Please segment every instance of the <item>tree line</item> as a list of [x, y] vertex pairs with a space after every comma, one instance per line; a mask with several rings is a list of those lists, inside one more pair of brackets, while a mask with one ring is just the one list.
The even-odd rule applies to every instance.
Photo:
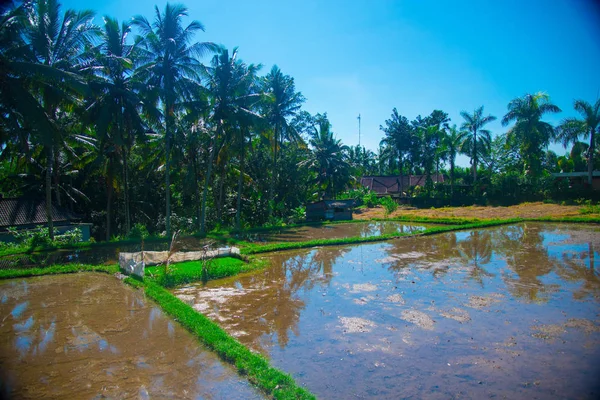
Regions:
[[[385, 136], [377, 153], [360, 146], [347, 147], [334, 134], [326, 113], [312, 115], [301, 108], [306, 98], [296, 89], [294, 79], [274, 66], [265, 73], [262, 65], [243, 62], [237, 48], [228, 49], [214, 43], [197, 41], [205, 27], [198, 21], [183, 23], [188, 14], [184, 5], [168, 4], [161, 10], [155, 7], [152, 21], [138, 15], [123, 23], [104, 15], [101, 26], [94, 24], [94, 11], [63, 10], [57, 0], [32, 0], [3, 7], [0, 26], [0, 192], [5, 197], [27, 196], [45, 199], [49, 233], [52, 237], [52, 204], [67, 207], [94, 223], [96, 236], [109, 239], [114, 235], [127, 235], [139, 224], [169, 236], [175, 228], [202, 233], [219, 226], [239, 228], [281, 223], [301, 216], [306, 201], [338, 197], [364, 175], [445, 172], [448, 165], [453, 193], [455, 180], [474, 185], [483, 166], [495, 175], [518, 170], [522, 176], [540, 177], [552, 162], [564, 170], [579, 168], [584, 158], [592, 171], [600, 101], [593, 106], [581, 100], [574, 104], [584, 118], [566, 120], [556, 129], [542, 120], [545, 114], [560, 111], [545, 94], [528, 95], [512, 101], [502, 123], [513, 124], [507, 134], [493, 138], [485, 125], [496, 117], [484, 115], [483, 106], [472, 113], [462, 113], [465, 122], [458, 129], [443, 111], [435, 110], [428, 116], [410, 121], [395, 110], [382, 127]], [[543, 150], [552, 139], [574, 147], [570, 157], [554, 160]], [[472, 178], [463, 176], [454, 163], [459, 152], [470, 155]], [[578, 141], [591, 135], [589, 145]], [[507, 153], [516, 158], [509, 166]]]
[[[566, 118], [556, 127], [543, 120], [546, 115], [561, 112], [560, 108], [551, 102], [547, 93], [540, 92], [513, 99], [507, 106], [507, 112], [501, 119], [502, 126], [509, 127], [506, 133], [494, 136], [484, 127], [498, 117], [485, 114], [483, 105], [472, 112], [461, 111], [462, 125], [451, 124], [447, 113], [437, 109], [425, 118], [418, 116], [411, 122], [394, 108], [391, 116], [380, 129], [385, 133], [381, 142], [379, 158], [386, 166], [385, 171], [406, 174], [424, 173], [427, 177], [426, 191], [430, 196], [433, 184], [430, 177], [434, 167], [437, 174], [440, 164], [447, 164], [450, 181], [450, 194], [453, 194], [456, 175], [456, 158], [460, 153], [470, 157], [470, 176], [466, 176], [462, 170], [462, 183], [467, 182], [472, 189], [477, 190], [479, 185], [478, 172], [485, 175], [485, 185], [492, 186], [508, 176], [515, 176], [535, 184], [541, 184], [540, 178], [547, 176], [549, 172], [567, 172], [587, 170], [587, 183], [591, 185], [593, 172], [598, 166], [596, 162], [596, 132], [600, 123], [600, 98], [593, 105], [581, 99], [574, 102], [574, 108], [582, 118]], [[573, 144], [570, 154], [559, 156], [547, 148], [552, 141], [562, 143], [565, 148]], [[580, 140], [590, 140], [586, 144]]]

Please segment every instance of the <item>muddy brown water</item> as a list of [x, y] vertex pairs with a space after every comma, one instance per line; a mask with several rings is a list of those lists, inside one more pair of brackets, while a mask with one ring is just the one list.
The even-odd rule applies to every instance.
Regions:
[[330, 247], [274, 254], [270, 258], [272, 266], [264, 271], [201, 285], [186, 286], [175, 290], [176, 295], [217, 322], [243, 343], [269, 357], [274, 365], [286, 371], [320, 398], [334, 399], [367, 398], [389, 399], [408, 398], [446, 399], [451, 398], [569, 398], [598, 399], [600, 395], [600, 229], [596, 226], [528, 223], [356, 246]]
[[292, 228], [287, 228], [265, 232], [239, 234], [235, 237], [241, 239], [256, 242], [290, 242], [305, 241], [317, 239], [332, 239], [337, 238], [360, 237], [378, 236], [390, 234], [407, 233], [414, 233], [425, 230], [429, 225], [418, 224], [394, 221], [371, 221], [369, 222], [362, 222], [316, 225], [309, 225]]
[[260, 398], [259, 394], [229, 366], [224, 364], [211, 352], [201, 347], [195, 338], [167, 316], [155, 305], [144, 298], [142, 294], [127, 287], [112, 276], [89, 273], [0, 281], [0, 398], [51, 398], [62, 399], [85, 398], [132, 398], [235, 399]]

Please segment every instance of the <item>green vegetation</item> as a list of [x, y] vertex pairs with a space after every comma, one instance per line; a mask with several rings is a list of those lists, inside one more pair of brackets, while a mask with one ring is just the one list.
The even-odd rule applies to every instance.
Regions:
[[[483, 113], [483, 106], [463, 115], [458, 129], [442, 109], [410, 119], [394, 108], [391, 117], [382, 123], [383, 136], [377, 153], [360, 146], [350, 147], [337, 138], [325, 112], [312, 115], [301, 109], [306, 98], [296, 89], [294, 79], [275, 66], [262, 73], [260, 64], [241, 61], [241, 51], [198, 40], [204, 28], [199, 21], [185, 22], [188, 11], [183, 5], [166, 4], [164, 9], [155, 8], [152, 20], [138, 16], [121, 23], [107, 15], [102, 26], [94, 25], [94, 11], [61, 10], [58, 0], [29, 0], [4, 7], [0, 20], [0, 107], [4, 117], [0, 122], [2, 157], [0, 164], [0, 193], [4, 198], [26, 196], [45, 200], [48, 216], [52, 205], [68, 206], [94, 226], [92, 234], [96, 240], [170, 236], [171, 231], [204, 234], [213, 230], [282, 225], [301, 221], [305, 203], [323, 198], [355, 198], [368, 207], [381, 203], [389, 210], [393, 205], [360, 188], [358, 178], [365, 175], [427, 175], [424, 185], [401, 188], [416, 207], [476, 204], [514, 204], [523, 201], [598, 197], [584, 185], [576, 184], [570, 189], [550, 176], [551, 172], [597, 170], [599, 103], [573, 102], [582, 119], [566, 119], [557, 129], [543, 119], [559, 110], [545, 93], [535, 93], [511, 100], [502, 119], [507, 131], [493, 133], [484, 128], [496, 117]], [[15, 246], [12, 253], [58, 248], [50, 221], [48, 231], [28, 245]], [[553, 140], [573, 147], [569, 154], [560, 157], [543, 149]], [[470, 169], [454, 165], [460, 152], [471, 157]], [[436, 174], [450, 174], [450, 185], [434, 183]], [[589, 137], [589, 144], [578, 141]]]
[[314, 399], [315, 397], [306, 390], [298, 386], [290, 376], [270, 366], [268, 361], [262, 356], [252, 352], [229, 335], [216, 324], [177, 298], [160, 286], [152, 282], [142, 282], [127, 277], [126, 282], [133, 286], [144, 290], [145, 294], [159, 304], [161, 308], [197, 337], [224, 360], [234, 365], [242, 375], [246, 375], [250, 381], [267, 394], [276, 399]]
[[171, 264], [170, 270], [166, 275], [164, 272], [164, 267], [160, 266], [147, 267], [145, 271], [147, 276], [158, 284], [164, 287], [169, 288], [193, 282], [212, 280], [226, 277], [263, 268], [266, 263], [262, 260], [253, 259], [247, 263], [238, 259], [229, 257], [217, 258], [206, 261], [206, 272], [202, 269], [205, 265], [202, 261], [193, 261]]
[[38, 276], [63, 274], [83, 272], [101, 272], [113, 274], [119, 271], [119, 267], [117, 265], [105, 266], [99, 266], [80, 264], [69, 264], [65, 265], [57, 265], [41, 268], [15, 269], [0, 269], [0, 279], [5, 279]]

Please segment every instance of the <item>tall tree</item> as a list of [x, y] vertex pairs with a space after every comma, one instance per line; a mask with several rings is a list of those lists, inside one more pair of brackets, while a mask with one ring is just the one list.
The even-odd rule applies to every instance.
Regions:
[[482, 128], [487, 124], [497, 119], [496, 117], [491, 115], [483, 116], [483, 106], [482, 106], [474, 110], [473, 114], [470, 114], [465, 111], [461, 111], [461, 115], [465, 121], [461, 126], [461, 130], [466, 130], [469, 134], [465, 139], [469, 142], [471, 149], [470, 153], [473, 172], [473, 180], [475, 184], [477, 180], [477, 169], [480, 151], [479, 147], [487, 145], [491, 142], [491, 134], [489, 130]]
[[[53, 238], [53, 226], [51, 214], [52, 204], [52, 177], [55, 177], [56, 199], [60, 203], [58, 163], [59, 153], [69, 131], [60, 127], [60, 118], [68, 112], [72, 112], [74, 105], [80, 102], [81, 97], [86, 91], [86, 87], [77, 74], [89, 65], [91, 54], [85, 51], [99, 32], [92, 22], [95, 13], [88, 10], [80, 11], [68, 10], [61, 16], [60, 4], [55, 0], [37, 0], [28, 4], [24, 30], [25, 41], [27, 45], [31, 63], [45, 66], [44, 73], [36, 81], [37, 85], [31, 87], [41, 99], [41, 105], [53, 127], [37, 135], [46, 155], [46, 211], [50, 237]], [[57, 71], [61, 71], [64, 79], [58, 78]]]
[[347, 155], [348, 147], [344, 145], [340, 140], [336, 138], [331, 130], [331, 126], [326, 114], [317, 114], [314, 118], [315, 124], [311, 135], [310, 144], [312, 150], [308, 158], [300, 163], [301, 166], [306, 166], [315, 172], [316, 176], [314, 181], [319, 189], [323, 191], [321, 198], [329, 197], [334, 199], [336, 191], [342, 189], [350, 179], [350, 166], [347, 159]]
[[541, 120], [546, 113], [557, 113], [561, 111], [559, 107], [550, 102], [550, 98], [546, 93], [539, 92], [535, 94], [527, 94], [522, 97], [514, 99], [508, 103], [508, 112], [502, 119], [502, 125], [505, 126], [514, 121], [515, 125], [508, 131], [508, 139], [513, 141], [518, 144], [521, 155], [525, 163], [525, 172], [533, 176], [537, 176], [540, 172], [541, 168], [541, 160], [543, 148], [547, 146], [554, 137], [555, 132], [552, 125]]
[[574, 144], [578, 142], [580, 137], [587, 138], [589, 135], [588, 162], [588, 184], [592, 185], [595, 153], [596, 132], [600, 125], [600, 99], [593, 105], [583, 100], [575, 100], [574, 105], [575, 110], [582, 116], [582, 119], [570, 118], [563, 120], [557, 129], [558, 133], [557, 139], [566, 147], [570, 144]]
[[155, 5], [155, 18], [152, 24], [144, 17], [139, 15], [133, 18], [132, 24], [139, 29], [143, 37], [143, 44], [148, 50], [151, 57], [146, 64], [141, 67], [147, 83], [158, 90], [163, 113], [162, 117], [165, 135], [165, 185], [166, 197], [165, 212], [167, 237], [170, 237], [171, 227], [170, 160], [171, 154], [171, 140], [175, 123], [177, 104], [182, 101], [193, 99], [199, 90], [199, 74], [200, 62], [198, 58], [217, 49], [217, 46], [209, 42], [192, 42], [198, 31], [204, 31], [204, 27], [200, 22], [195, 20], [184, 28], [182, 19], [188, 15], [187, 8], [180, 4], [173, 4], [167, 3], [162, 14]]
[[282, 142], [286, 139], [292, 141], [299, 141], [300, 137], [293, 124], [290, 124], [291, 119], [295, 117], [299, 111], [302, 104], [305, 100], [303, 95], [295, 89], [294, 79], [288, 75], [284, 75], [275, 64], [264, 79], [264, 90], [268, 97], [266, 104], [266, 109], [264, 113], [271, 126], [272, 132], [272, 144], [273, 166], [271, 180], [271, 184], [269, 188], [269, 206], [268, 213], [271, 214], [272, 210], [272, 206], [275, 199], [274, 192], [278, 179], [278, 151]]
[[[137, 43], [131, 45], [127, 43], [127, 37], [131, 30], [131, 24], [125, 22], [120, 26], [116, 19], [105, 16], [101, 42], [97, 49], [95, 74], [90, 80], [90, 85], [93, 95], [87, 109], [91, 120], [95, 125], [101, 153], [108, 156], [106, 169], [112, 177], [119, 172], [116, 164], [121, 163], [121, 170], [123, 185], [125, 217], [125, 235], [129, 232], [131, 225], [129, 193], [129, 172], [128, 161], [131, 149], [136, 138], [142, 138], [144, 133], [144, 124], [140, 115], [142, 103], [139, 93], [143, 91], [142, 83], [135, 78], [134, 67], [136, 60]], [[107, 199], [107, 241], [111, 236], [111, 208], [113, 188], [114, 184], [111, 179], [107, 179], [108, 194]]]
[[385, 126], [380, 126], [380, 128], [385, 134], [384, 138], [382, 139], [381, 144], [391, 147], [395, 150], [394, 152], [398, 158], [398, 162], [401, 185], [401, 193], [403, 190], [402, 186], [403, 182], [403, 170], [406, 157], [410, 154], [410, 150], [414, 143], [414, 130], [409, 121], [406, 117], [399, 115], [398, 111], [394, 107], [391, 117], [385, 121]]
[[445, 148], [447, 156], [450, 166], [450, 175], [451, 193], [451, 197], [454, 193], [455, 169], [455, 164], [457, 155], [462, 152], [463, 147], [467, 133], [464, 131], [459, 131], [455, 124], [448, 127], [447, 132], [443, 139], [443, 144]]
[[[208, 81], [207, 88], [210, 94], [212, 111], [211, 119], [215, 128], [215, 135], [212, 142], [208, 168], [205, 180], [202, 203], [201, 232], [205, 231], [206, 200], [212, 172], [212, 166], [215, 156], [221, 151], [223, 156], [227, 158], [226, 150], [231, 150], [231, 147], [239, 149], [240, 162], [237, 206], [236, 215], [236, 224], [239, 229], [241, 202], [241, 194], [243, 178], [243, 170], [246, 146], [250, 132], [250, 128], [260, 116], [255, 109], [262, 97], [258, 84], [256, 75], [261, 66], [252, 64], [248, 65], [242, 62], [238, 57], [238, 51], [235, 47], [230, 55], [228, 49], [220, 49], [211, 62], [211, 66], [203, 68], [204, 74]], [[218, 205], [219, 209], [223, 205], [221, 200]], [[223, 184], [222, 178], [219, 185]]]

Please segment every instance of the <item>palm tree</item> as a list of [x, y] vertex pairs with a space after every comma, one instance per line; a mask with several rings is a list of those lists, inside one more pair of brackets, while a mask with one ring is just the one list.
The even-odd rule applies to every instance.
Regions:
[[450, 175], [451, 193], [451, 197], [453, 197], [455, 163], [457, 155], [462, 152], [463, 146], [466, 138], [468, 134], [466, 131], [459, 131], [455, 124], [447, 127], [447, 133], [443, 139], [443, 144], [446, 150], [446, 155], [448, 160], [450, 164]]
[[407, 118], [398, 114], [397, 108], [394, 108], [392, 112], [391, 118], [385, 121], [385, 126], [380, 126], [380, 130], [384, 131], [385, 135], [380, 144], [393, 148], [398, 159], [399, 170], [401, 186], [400, 191], [403, 192], [403, 172], [405, 159], [409, 154], [411, 147], [414, 143], [414, 130]]
[[442, 136], [442, 130], [436, 125], [432, 125], [428, 126], [420, 126], [416, 129], [415, 142], [419, 148], [421, 164], [426, 174], [426, 184], [425, 186], [428, 191], [433, 188], [433, 182], [431, 178], [431, 172], [433, 168], [438, 151], [437, 145], [440, 141], [440, 137]]
[[133, 18], [132, 24], [138, 28], [143, 36], [143, 44], [149, 52], [150, 57], [147, 63], [141, 67], [141, 75], [150, 86], [158, 90], [163, 113], [162, 118], [164, 124], [165, 140], [165, 179], [166, 201], [166, 233], [169, 238], [171, 231], [170, 176], [170, 163], [171, 139], [175, 123], [177, 103], [182, 100], [188, 100], [193, 98], [199, 90], [199, 75], [200, 63], [197, 57], [201, 57], [217, 48], [213, 43], [205, 42], [198, 42], [190, 44], [198, 31], [204, 31], [204, 26], [198, 21], [193, 21], [184, 28], [181, 20], [188, 15], [187, 9], [183, 5], [167, 3], [163, 14], [155, 5], [155, 21], [151, 24], [144, 16], [137, 16]]
[[548, 145], [555, 133], [552, 125], [541, 120], [544, 115], [548, 113], [556, 113], [561, 112], [560, 108], [550, 102], [550, 98], [546, 93], [539, 92], [535, 94], [527, 94], [522, 97], [514, 99], [508, 103], [508, 113], [502, 118], [502, 125], [507, 126], [510, 122], [515, 121], [515, 125], [508, 131], [508, 138], [518, 143], [520, 152], [525, 163], [525, 169], [534, 176], [537, 176], [541, 168], [541, 159], [542, 149]]
[[326, 114], [321, 115], [317, 114], [315, 118], [316, 125], [313, 130], [310, 142], [312, 150], [308, 158], [300, 163], [300, 166], [307, 166], [311, 169], [316, 172], [315, 182], [323, 191], [322, 199], [329, 193], [331, 199], [335, 197], [336, 189], [341, 188], [347, 183], [350, 178], [350, 166], [347, 160], [347, 155], [348, 147], [344, 145], [339, 139], [335, 139], [334, 135], [331, 131], [331, 127]]
[[593, 105], [583, 100], [575, 100], [574, 105], [574, 109], [579, 112], [583, 119], [572, 118], [568, 118], [563, 121], [557, 129], [558, 133], [557, 139], [566, 147], [571, 143], [575, 144], [581, 135], [585, 138], [590, 137], [588, 153], [588, 185], [592, 184], [594, 164], [596, 132], [600, 125], [600, 99]]
[[66, 136], [70, 131], [60, 126], [60, 119], [73, 110], [74, 105], [78, 104], [87, 87], [77, 74], [89, 65], [90, 55], [84, 52], [99, 31], [92, 23], [94, 12], [86, 10], [77, 12], [68, 9], [61, 17], [60, 4], [55, 0], [39, 0], [25, 4], [21, 10], [24, 14], [21, 33], [22, 37], [21, 56], [16, 58], [19, 62], [14, 65], [15, 57], [8, 64], [19, 69], [17, 76], [28, 80], [26, 90], [18, 94], [14, 93], [15, 86], [10, 85], [10, 80], [6, 81], [10, 87], [6, 94], [13, 93], [18, 96], [20, 104], [29, 103], [30, 111], [20, 115], [27, 120], [26, 124], [32, 124], [32, 133], [34, 141], [43, 146], [46, 159], [46, 210], [50, 238], [53, 239], [53, 226], [51, 214], [52, 204], [52, 176], [55, 177], [57, 201], [60, 205], [59, 175], [58, 170], [59, 151], [66, 142]]
[[484, 117], [483, 113], [484, 105], [474, 110], [473, 114], [470, 114], [462, 110], [460, 114], [465, 121], [461, 126], [461, 130], [464, 130], [468, 132], [468, 136], [465, 137], [471, 149], [470, 153], [473, 172], [473, 180], [475, 184], [477, 180], [477, 167], [480, 151], [478, 148], [491, 142], [491, 135], [490, 131], [486, 129], [482, 129], [486, 124], [497, 119], [495, 116], [489, 115]]
[[304, 96], [300, 92], [296, 92], [295, 87], [294, 79], [288, 75], [284, 75], [275, 64], [264, 79], [264, 91], [269, 96], [264, 113], [272, 128], [272, 142], [273, 168], [269, 190], [269, 204], [268, 213], [270, 217], [272, 211], [271, 202], [274, 202], [274, 189], [277, 182], [278, 172], [277, 166], [278, 156], [278, 149], [285, 139], [297, 142], [301, 140], [299, 134], [289, 122], [299, 112], [301, 105], [305, 100]]
[[[227, 158], [226, 150], [230, 150], [229, 144], [236, 144], [239, 150], [240, 158], [240, 163], [236, 217], [236, 228], [240, 223], [241, 195], [245, 152], [247, 139], [250, 134], [249, 127], [254, 124], [256, 120], [262, 117], [254, 110], [262, 97], [257, 81], [256, 75], [261, 66], [252, 64], [247, 65], [237, 58], [238, 50], [234, 48], [230, 58], [228, 49], [220, 49], [211, 62], [211, 67], [203, 67], [204, 75], [208, 79], [207, 88], [211, 97], [211, 107], [213, 111], [211, 118], [216, 131], [212, 142], [208, 168], [205, 180], [202, 203], [201, 232], [205, 232], [206, 199], [212, 173], [212, 165], [216, 154], [223, 151], [223, 159]], [[221, 178], [220, 185], [225, 181]], [[220, 201], [219, 208], [223, 205]]]
[[[94, 94], [90, 103], [87, 108], [89, 115], [96, 128], [96, 133], [99, 139], [101, 152], [106, 155], [111, 155], [107, 159], [110, 165], [105, 166], [110, 178], [118, 171], [116, 163], [121, 162], [122, 168], [125, 211], [125, 234], [129, 232], [131, 225], [129, 197], [129, 176], [128, 159], [135, 139], [143, 137], [144, 125], [140, 116], [142, 101], [139, 94], [143, 89], [140, 82], [135, 79], [134, 70], [137, 46], [127, 44], [126, 39], [131, 30], [131, 23], [123, 23], [120, 28], [116, 19], [105, 16], [101, 44], [97, 49], [95, 75], [90, 80], [90, 86]], [[106, 234], [109, 241], [111, 233], [111, 206], [114, 183], [107, 178], [107, 225]]]

